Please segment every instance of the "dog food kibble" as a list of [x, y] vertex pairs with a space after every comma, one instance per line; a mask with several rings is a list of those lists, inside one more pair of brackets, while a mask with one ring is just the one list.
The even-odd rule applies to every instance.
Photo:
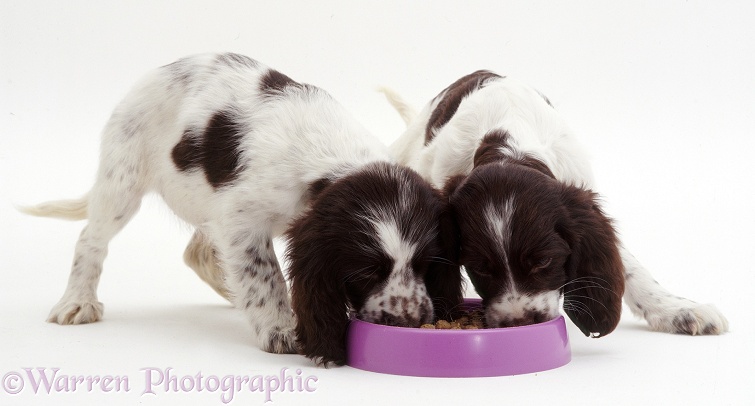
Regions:
[[448, 321], [444, 320], [438, 320], [435, 325], [436, 329], [449, 329], [451, 328], [451, 324]]
[[424, 324], [420, 326], [420, 328], [427, 329], [435, 329], [454, 330], [463, 329], [467, 330], [472, 329], [481, 329], [486, 328], [484, 321], [484, 311], [477, 309], [463, 315], [455, 320], [449, 321], [440, 319], [434, 324]]

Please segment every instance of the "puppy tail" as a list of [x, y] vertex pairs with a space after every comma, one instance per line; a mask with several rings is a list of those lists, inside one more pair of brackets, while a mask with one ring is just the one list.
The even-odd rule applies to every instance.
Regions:
[[395, 108], [403, 120], [407, 125], [415, 118], [417, 114], [413, 107], [410, 106], [401, 96], [391, 89], [387, 87], [381, 86], [377, 90], [383, 94], [391, 105]]
[[18, 210], [26, 214], [41, 217], [50, 217], [71, 220], [83, 220], [87, 218], [88, 196], [85, 196], [79, 199], [51, 201], [32, 206], [17, 206]]

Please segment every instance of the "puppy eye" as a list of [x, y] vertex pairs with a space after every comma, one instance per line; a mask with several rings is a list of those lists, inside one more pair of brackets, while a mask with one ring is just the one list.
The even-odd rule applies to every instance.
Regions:
[[552, 258], [548, 258], [541, 260], [532, 268], [531, 272], [535, 273], [540, 271], [546, 268], [551, 265], [552, 261]]
[[344, 277], [343, 280], [348, 283], [369, 283], [377, 280], [381, 278], [383, 271], [380, 266], [369, 265], [371, 266], [368, 266], [349, 271]]

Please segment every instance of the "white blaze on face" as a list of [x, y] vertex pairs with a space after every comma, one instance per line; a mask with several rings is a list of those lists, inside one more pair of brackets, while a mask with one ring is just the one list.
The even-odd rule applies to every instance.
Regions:
[[521, 294], [514, 291], [505, 293], [496, 298], [489, 303], [486, 312], [486, 321], [491, 327], [524, 325], [551, 320], [559, 316], [559, 307], [560, 293], [557, 291], [550, 291], [534, 294]]
[[397, 226], [394, 222], [375, 222], [374, 225], [378, 239], [384, 252], [394, 260], [394, 271], [403, 269], [410, 273], [411, 268], [407, 268], [411, 265], [411, 260], [415, 250], [415, 245], [404, 240]]
[[493, 204], [489, 205], [485, 213], [486, 223], [490, 229], [488, 230], [492, 235], [493, 244], [502, 257], [505, 268], [505, 272], [508, 282], [509, 293], [517, 296], [516, 287], [511, 270], [508, 255], [509, 248], [512, 232], [511, 228], [512, 220], [515, 212], [514, 199], [512, 195], [500, 208]]
[[506, 268], [505, 273], [508, 280], [507, 290], [489, 302], [486, 312], [486, 321], [489, 326], [496, 327], [500, 325], [508, 326], [513, 325], [531, 324], [536, 321], [546, 321], [556, 318], [559, 314], [560, 291], [550, 291], [534, 294], [528, 294], [519, 292], [511, 270], [508, 254], [512, 233], [511, 226], [516, 210], [514, 202], [514, 196], [512, 196], [499, 208], [491, 204], [486, 211], [485, 216], [495, 243], [499, 248]]
[[506, 266], [508, 266], [508, 261], [507, 254], [512, 233], [511, 228], [512, 219], [515, 212], [514, 196], [510, 196], [501, 207], [491, 203], [485, 212], [486, 222], [490, 228], [489, 232], [491, 232], [495, 243], [502, 248], [502, 252]]
[[396, 223], [389, 221], [377, 221], [373, 223], [376, 236], [384, 253], [392, 260], [392, 267], [389, 275], [384, 285], [368, 298], [359, 313], [360, 319], [367, 321], [409, 326], [415, 326], [432, 320], [432, 306], [424, 284], [421, 279], [415, 277], [411, 262], [416, 250], [416, 245], [404, 239]]

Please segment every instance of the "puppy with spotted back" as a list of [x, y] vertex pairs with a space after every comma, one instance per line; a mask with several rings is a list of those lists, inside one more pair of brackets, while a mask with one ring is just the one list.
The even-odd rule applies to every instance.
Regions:
[[440, 92], [418, 114], [394, 93], [386, 91], [389, 101], [398, 109], [409, 128], [390, 148], [400, 162], [410, 166], [437, 187], [445, 190], [460, 230], [460, 261], [485, 304], [487, 323], [493, 326], [518, 326], [549, 320], [558, 316], [562, 298], [564, 311], [586, 336], [599, 337], [610, 333], [618, 324], [622, 310], [622, 296], [633, 313], [645, 319], [654, 330], [694, 335], [725, 333], [729, 322], [713, 305], [698, 303], [672, 294], [660, 285], [621, 243], [611, 221], [602, 209], [598, 195], [593, 190], [593, 176], [589, 162], [575, 135], [548, 99], [532, 87], [489, 71], [481, 70], [460, 78]]
[[[24, 209], [28, 214], [89, 220], [78, 241], [66, 292], [50, 312], [48, 321], [63, 324], [95, 323], [104, 311], [96, 292], [109, 242], [138, 211], [143, 195], [157, 192], [180, 218], [197, 228], [185, 256], [195, 269], [222, 269], [224, 275], [200, 275], [245, 313], [253, 328], [259, 348], [273, 353], [291, 353], [297, 351], [323, 365], [345, 363], [345, 335], [350, 309], [365, 321], [416, 327], [443, 312], [443, 303], [457, 303], [461, 294], [461, 278], [443, 257], [452, 245], [441, 230], [448, 216], [439, 193], [416, 173], [394, 163], [385, 146], [372, 136], [323, 90], [294, 80], [248, 57], [235, 54], [211, 54], [188, 57], [155, 70], [138, 83], [114, 111], [102, 134], [100, 163], [94, 186], [83, 199], [45, 203]], [[289, 240], [287, 255], [290, 260], [291, 299], [271, 239], [284, 234]]]

